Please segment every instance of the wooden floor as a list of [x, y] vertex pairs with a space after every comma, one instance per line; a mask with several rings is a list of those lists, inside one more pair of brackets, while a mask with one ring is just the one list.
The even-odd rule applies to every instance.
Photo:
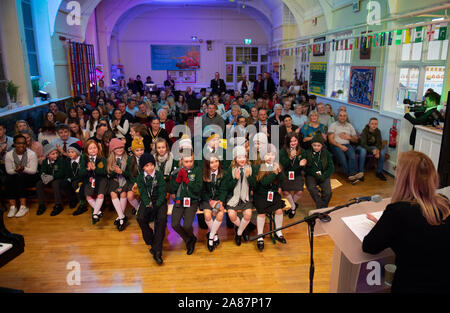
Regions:
[[[107, 211], [99, 224], [92, 225], [89, 213], [74, 217], [67, 205], [61, 214], [55, 217], [50, 216], [51, 207], [41, 216], [36, 216], [37, 202], [33, 200], [29, 214], [21, 218], [5, 218], [5, 224], [9, 231], [23, 235], [26, 243], [25, 252], [0, 270], [0, 286], [34, 292], [192, 292], [196, 293], [213, 292], [288, 292], [308, 292], [309, 250], [306, 224], [300, 224], [283, 231], [287, 244], [274, 244], [266, 237], [264, 252], [258, 252], [255, 242], [244, 243], [238, 248], [234, 242], [234, 230], [227, 229], [224, 221], [219, 231], [221, 244], [212, 254], [206, 249], [205, 230], [199, 229], [195, 220], [194, 225], [198, 240], [194, 254], [187, 256], [184, 244], [171, 227], [169, 219], [163, 254], [164, 266], [157, 266], [143, 241], [135, 217], [131, 217], [129, 226], [122, 232], [118, 232], [113, 224], [115, 212]], [[390, 197], [393, 184], [393, 177], [382, 183], [373, 172], [368, 172], [364, 181], [352, 186], [339, 175], [333, 175], [344, 185], [334, 190], [330, 206], [346, 203], [351, 197], [379, 194], [383, 197]], [[328, 292], [332, 257], [334, 244], [327, 235], [315, 238], [315, 292]], [[65, 280], [70, 271], [66, 268], [70, 261], [77, 261], [81, 266], [81, 286], [69, 286]], [[302, 208], [292, 220], [284, 216], [285, 224], [301, 219], [314, 205], [307, 190], [300, 201]]]

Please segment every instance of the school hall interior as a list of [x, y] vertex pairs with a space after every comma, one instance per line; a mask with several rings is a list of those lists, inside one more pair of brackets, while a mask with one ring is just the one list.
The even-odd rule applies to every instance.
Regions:
[[[129, 0], [1, 0], [0, 5], [0, 218], [0, 289], [42, 293], [66, 292], [225, 293], [310, 293], [310, 236], [306, 221], [264, 237], [262, 247], [256, 236], [302, 220], [319, 210], [336, 207], [360, 197], [370, 197], [354, 203], [350, 215], [382, 211], [393, 193], [398, 155], [411, 149], [427, 154], [440, 176], [440, 188], [448, 187], [450, 175], [448, 94], [450, 85], [448, 40], [449, 2], [440, 0]], [[342, 247], [344, 233], [355, 247], [361, 244], [354, 230], [337, 215], [330, 222], [316, 221], [314, 239], [314, 292], [390, 292], [386, 264], [394, 263], [395, 254], [387, 252], [373, 258], [358, 248]], [[146, 177], [159, 177], [143, 169], [151, 163], [164, 179], [163, 227], [157, 215], [146, 220], [152, 229], [164, 229], [159, 250], [155, 252], [144, 238], [142, 210], [154, 211], [154, 185], [149, 192]], [[277, 165], [287, 156], [286, 165], [273, 169], [280, 179], [266, 188], [261, 167], [265, 160], [253, 131], [264, 134]], [[204, 152], [221, 150], [219, 176], [236, 185], [210, 190], [210, 183], [217, 178], [211, 161], [204, 161]], [[231, 209], [237, 184], [248, 188], [251, 216], [247, 221], [243, 209]], [[177, 175], [187, 165], [174, 156], [182, 150], [193, 152], [193, 166], [202, 175]], [[381, 284], [367, 285], [367, 262], [375, 260], [381, 263]], [[252, 172], [241, 181], [235, 172], [239, 152], [245, 154]], [[181, 224], [192, 221], [192, 229], [174, 227], [174, 212], [194, 207], [191, 216], [184, 215]], [[184, 184], [202, 180], [200, 191], [180, 197]], [[315, 163], [315, 144], [328, 156], [328, 165]], [[431, 109], [436, 113], [423, 123], [419, 115]], [[180, 234], [184, 229], [196, 239], [188, 241]], [[165, 142], [165, 154], [158, 154], [158, 142]], [[273, 196], [284, 204], [272, 210]], [[256, 201], [259, 187], [268, 193]], [[138, 150], [143, 150], [146, 162], [141, 162]], [[167, 157], [174, 165], [167, 167]], [[252, 150], [258, 157], [251, 160]]]

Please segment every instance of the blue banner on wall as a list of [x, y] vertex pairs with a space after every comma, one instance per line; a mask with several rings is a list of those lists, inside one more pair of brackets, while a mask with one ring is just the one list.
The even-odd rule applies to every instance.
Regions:
[[199, 59], [200, 53], [200, 45], [151, 45], [151, 56], [152, 70], [186, 70], [199, 69], [200, 67]]

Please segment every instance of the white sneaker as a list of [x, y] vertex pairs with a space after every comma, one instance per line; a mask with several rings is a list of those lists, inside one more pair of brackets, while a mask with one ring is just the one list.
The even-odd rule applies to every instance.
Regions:
[[15, 216], [16, 217], [21, 217], [27, 214], [29, 210], [29, 208], [26, 208], [28, 207], [22, 205], [19, 210]]
[[10, 218], [14, 217], [17, 212], [17, 208], [15, 206], [11, 206], [9, 211], [7, 217]]

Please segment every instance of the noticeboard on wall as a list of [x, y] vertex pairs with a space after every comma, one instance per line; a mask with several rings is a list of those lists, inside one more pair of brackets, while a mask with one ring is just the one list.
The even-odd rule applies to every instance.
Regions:
[[310, 65], [309, 89], [309, 92], [313, 94], [318, 95], [325, 96], [326, 88], [326, 77], [327, 63], [325, 62], [311, 62]]
[[187, 70], [180, 71], [176, 71], [168, 70], [167, 73], [167, 77], [171, 77], [175, 82], [176, 83], [196, 83], [196, 71], [185, 71]]

